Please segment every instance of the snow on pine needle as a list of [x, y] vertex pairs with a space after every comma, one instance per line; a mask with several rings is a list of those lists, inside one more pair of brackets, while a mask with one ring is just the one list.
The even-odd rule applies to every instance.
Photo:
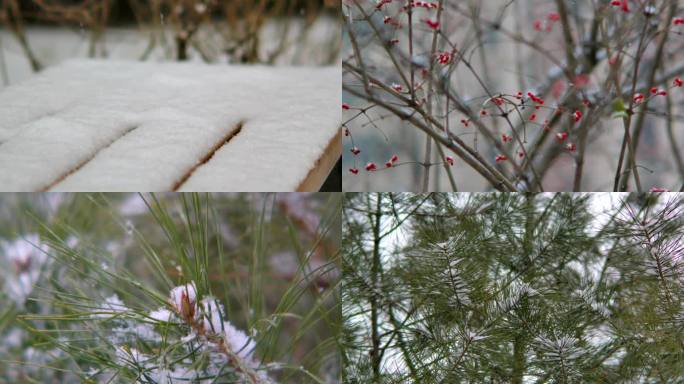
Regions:
[[[328, 315], [335, 312], [337, 282], [331, 275], [305, 268], [315, 251], [323, 268], [333, 270], [334, 235], [328, 228], [335, 225], [334, 211], [339, 205], [339, 197], [313, 194], [306, 198], [321, 201], [314, 213], [323, 216], [313, 233], [300, 234], [274, 202], [276, 197], [267, 194], [207, 195], [190, 194], [166, 195], [78, 195], [70, 200], [69, 209], [47, 216], [25, 218], [14, 205], [0, 205], [0, 285], [0, 383], [29, 379], [38, 382], [150, 383], [234, 383], [257, 384], [291, 382], [339, 383], [339, 360], [334, 341], [338, 318]], [[292, 250], [295, 243], [297, 256], [292, 262], [298, 264], [285, 275], [269, 266], [270, 255]], [[27, 221], [11, 228], [2, 220]], [[33, 203], [29, 195], [20, 202], [25, 205]], [[118, 210], [122, 203], [135, 209]], [[13, 213], [4, 218], [5, 207]], [[22, 234], [23, 227], [36, 229]], [[236, 234], [227, 239], [224, 232]]]
[[[462, 236], [452, 236], [443, 241], [428, 245], [426, 250], [420, 249], [416, 250], [414, 257], [419, 257], [423, 263], [430, 264], [440, 278], [433, 280], [437, 285], [445, 284], [450, 287], [451, 293], [449, 300], [452, 305], [456, 307], [461, 306], [466, 306], [471, 304], [469, 285], [464, 278], [464, 260], [461, 254], [464, 244]], [[441, 291], [438, 286], [436, 291]]]
[[562, 337], [555, 339], [548, 338], [544, 336], [539, 336], [534, 340], [538, 343], [539, 347], [544, 353], [547, 359], [551, 361], [572, 360], [578, 358], [581, 354], [582, 350], [578, 345], [578, 340], [570, 337]]
[[[138, 340], [158, 346], [162, 351], [162, 326], [158, 323], [145, 323], [145, 317], [139, 317], [131, 311], [132, 319], [117, 320], [125, 325], [111, 330], [117, 361], [141, 374], [140, 383], [172, 383], [188, 381], [199, 383], [212, 383], [225, 371], [234, 370], [238, 382], [258, 384], [273, 383], [266, 370], [276, 365], [264, 365], [254, 354], [256, 344], [254, 340], [227, 320], [224, 307], [215, 298], [208, 296], [199, 301], [194, 281], [171, 289], [169, 296], [170, 310], [164, 307], [149, 312], [149, 318], [159, 322], [166, 322], [181, 326], [187, 330], [187, 334], [176, 334], [175, 340], [165, 339], [166, 344], [176, 344], [181, 351], [181, 355], [206, 354], [210, 358], [200, 367], [192, 359], [166, 359], [167, 356], [144, 352], [134, 347]], [[114, 296], [107, 299], [106, 307], [111, 307], [116, 313], [130, 311]], [[121, 338], [128, 333], [136, 338]]]

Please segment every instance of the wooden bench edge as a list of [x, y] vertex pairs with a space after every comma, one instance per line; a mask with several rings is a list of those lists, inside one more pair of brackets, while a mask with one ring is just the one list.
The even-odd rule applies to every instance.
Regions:
[[318, 192], [332, 170], [342, 153], [342, 137], [341, 133], [338, 129], [336, 133], [328, 144], [319, 158], [306, 176], [296, 189], [297, 192]]

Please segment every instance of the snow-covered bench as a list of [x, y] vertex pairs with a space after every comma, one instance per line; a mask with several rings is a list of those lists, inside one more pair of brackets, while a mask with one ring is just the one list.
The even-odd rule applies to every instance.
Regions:
[[76, 60], [48, 70], [23, 83], [6, 88], [0, 95], [0, 191], [289, 191], [318, 189], [340, 155], [340, 67], [321, 68], [242, 66]]

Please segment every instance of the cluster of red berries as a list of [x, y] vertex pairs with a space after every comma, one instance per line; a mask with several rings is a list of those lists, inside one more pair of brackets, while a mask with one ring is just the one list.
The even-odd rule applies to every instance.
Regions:
[[547, 15], [546, 19], [535, 19], [533, 22], [533, 28], [537, 31], [541, 32], [542, 31], [551, 32], [553, 27], [554, 23], [560, 20], [560, 13], [552, 12]]
[[657, 87], [653, 87], [650, 89], [650, 93], [653, 95], [658, 96], [667, 96], [667, 91], [665, 90], [658, 89]]
[[376, 7], [375, 8], [379, 10], [381, 9], [386, 5], [392, 3], [393, 0], [380, 0], [376, 5]]
[[439, 7], [438, 3], [434, 2], [422, 1], [416, 0], [409, 1], [409, 3], [410, 4], [404, 7], [404, 9], [408, 9], [409, 5], [412, 7], [413, 8], [420, 8], [420, 7], [428, 9], [435, 9], [439, 8]]
[[[531, 92], [528, 92], [527, 94], [528, 96], [532, 101], [541, 105], [544, 105], [544, 100], [541, 98], [535, 95]], [[520, 92], [519, 91], [518, 96], [521, 96], [522, 93]]]
[[[667, 91], [660, 89], [656, 87], [652, 87], [649, 91], [653, 96], [667, 96]], [[633, 96], [633, 100], [635, 104], [639, 104], [645, 101], [646, 97], [641, 93], [635, 93]], [[678, 77], [675, 77], [672, 84], [673, 87], [681, 87], [684, 85], [684, 81]]]
[[611, 0], [611, 5], [615, 7], [619, 7], [625, 12], [630, 12], [628, 1], [629, 0], [613, 0], [612, 2]]
[[385, 16], [384, 19], [384, 24], [393, 26], [393, 27], [397, 28], [401, 28], [401, 24], [396, 20], [389, 16]]
[[506, 155], [498, 154], [500, 155], [496, 155], [495, 160], [496, 163], [499, 163], [508, 160], [508, 157]]
[[385, 163], [386, 167], [389, 168], [393, 166], [398, 160], [398, 157], [395, 153], [390, 159], [390, 160]]

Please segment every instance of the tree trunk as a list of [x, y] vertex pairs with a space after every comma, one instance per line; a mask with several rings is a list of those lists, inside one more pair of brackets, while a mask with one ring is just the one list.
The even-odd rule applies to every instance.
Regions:
[[378, 193], [377, 197], [375, 216], [372, 230], [373, 232], [373, 247], [371, 273], [372, 290], [370, 299], [371, 309], [371, 338], [372, 340], [371, 359], [374, 381], [379, 383], [381, 362], [380, 349], [380, 342], [378, 318], [378, 304], [376, 296], [376, 291], [380, 277], [380, 254], [379, 250], [380, 244], [380, 229], [381, 205], [382, 195]]

